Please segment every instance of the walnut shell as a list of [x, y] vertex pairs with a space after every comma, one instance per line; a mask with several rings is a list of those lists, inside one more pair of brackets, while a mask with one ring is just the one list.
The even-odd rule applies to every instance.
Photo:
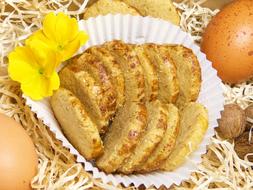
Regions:
[[243, 109], [241, 109], [238, 105], [234, 104], [229, 104], [224, 106], [224, 110], [221, 115], [221, 119], [219, 121], [218, 119], [219, 126], [217, 130], [219, 132], [220, 132], [222, 137], [229, 139], [235, 138], [239, 136], [245, 131], [246, 123], [246, 115]]
[[[245, 156], [249, 153], [253, 153], [253, 133], [251, 139], [249, 139], [249, 133], [251, 132], [244, 132], [241, 136], [235, 139], [235, 150], [240, 158], [243, 159], [244, 159]], [[252, 156], [248, 156], [249, 161], [253, 162], [253, 154]]]
[[[253, 125], [253, 108], [253, 104], [249, 105], [245, 110], [245, 112], [247, 119], [246, 129], [247, 131], [250, 130]], [[248, 121], [251, 120], [252, 120], [252, 121]]]

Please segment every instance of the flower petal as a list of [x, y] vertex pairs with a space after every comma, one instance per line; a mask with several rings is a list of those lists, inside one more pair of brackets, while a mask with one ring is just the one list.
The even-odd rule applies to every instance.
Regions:
[[57, 16], [52, 12], [48, 14], [47, 14], [44, 19], [43, 22], [43, 32], [47, 38], [53, 41], [55, 41], [56, 38], [58, 34], [55, 29], [56, 28]]
[[47, 78], [41, 75], [37, 75], [37, 76], [32, 82], [31, 80], [29, 84], [21, 84], [21, 88], [24, 94], [30, 97], [35, 100], [39, 100], [45, 97], [52, 96], [53, 92], [53, 91], [58, 89], [60, 85], [60, 82], [58, 74], [55, 71], [50, 78]]
[[17, 47], [14, 51], [10, 53], [8, 57], [9, 59], [8, 72], [11, 79], [17, 81], [21, 83], [27, 83], [35, 77], [33, 76], [38, 74], [37, 73], [39, 67], [32, 53], [31, 52], [30, 48], [26, 47]]
[[62, 55], [63, 61], [65, 61], [71, 58], [79, 49], [81, 45], [85, 43], [88, 39], [88, 35], [83, 32], [79, 32], [78, 36], [72, 41], [66, 45], [62, 51]]
[[60, 64], [62, 59], [61, 54], [57, 52], [56, 52], [54, 43], [48, 42], [49, 41], [43, 38], [45, 38], [42, 32], [37, 32], [37, 33], [33, 35], [30, 39], [26, 41], [26, 44], [30, 47], [34, 54], [37, 61], [45, 72], [46, 77], [47, 76], [51, 76], [52, 74]]
[[62, 13], [59, 13], [57, 16], [56, 26], [55, 27], [55, 31], [58, 35], [56, 37], [57, 42], [63, 46], [68, 43], [74, 39], [75, 39], [78, 34], [78, 24], [76, 19], [75, 18], [71, 18], [68, 16]]

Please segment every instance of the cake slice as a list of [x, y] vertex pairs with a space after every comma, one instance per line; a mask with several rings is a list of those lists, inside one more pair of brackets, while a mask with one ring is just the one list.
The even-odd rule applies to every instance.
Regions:
[[172, 104], [169, 104], [165, 106], [168, 111], [168, 117], [167, 128], [163, 137], [160, 143], [155, 148], [151, 155], [148, 158], [145, 163], [142, 164], [137, 171], [143, 173], [145, 173], [153, 171], [159, 169], [160, 164], [169, 156], [175, 145], [179, 130], [179, 112], [177, 108], [177, 107]]
[[51, 105], [55, 115], [60, 124], [62, 130], [72, 145], [88, 160], [94, 159], [103, 153], [103, 145], [96, 125], [90, 118], [87, 113], [85, 108], [81, 103], [78, 98], [75, 97], [73, 93], [68, 90], [63, 88], [59, 88], [53, 95], [51, 98]]
[[137, 55], [142, 67], [144, 75], [145, 81], [145, 91], [146, 101], [149, 102], [156, 100], [157, 100], [158, 96], [158, 69], [154, 63], [149, 59], [145, 53], [144, 47], [141, 45], [135, 47], [135, 52], [136, 50]]
[[117, 98], [116, 102], [117, 104], [117, 108], [119, 108], [124, 104], [125, 98], [125, 90], [124, 77], [119, 65], [114, 58], [107, 49], [102, 46], [95, 46], [90, 48], [85, 52], [89, 52], [98, 58], [103, 64], [107, 72], [111, 77], [113, 86], [114, 86], [116, 93]]
[[169, 55], [159, 51], [158, 46], [159, 45], [151, 44], [146, 44], [144, 45], [143, 45], [145, 52], [147, 56], [152, 63], [156, 65], [158, 74], [158, 87], [159, 85], [158, 94], [158, 98], [164, 103], [174, 103], [177, 99], [179, 92], [179, 87], [178, 80], [176, 74], [176, 68], [170, 56]]
[[156, 18], [160, 18], [171, 22], [176, 25], [179, 25], [180, 23], [180, 17], [176, 8], [173, 4], [171, 0], [121, 0], [130, 6], [134, 8], [143, 16], [151, 16]]
[[179, 80], [179, 86], [180, 90], [179, 97], [176, 103], [178, 107], [183, 108], [185, 104], [186, 104], [192, 101], [196, 101], [198, 97], [200, 91], [201, 85], [201, 71], [199, 63], [197, 58], [191, 50], [183, 46], [179, 45], [174, 45], [172, 46], [169, 45], [165, 46], [160, 46], [160, 50], [163, 49], [169, 53], [176, 66], [177, 70], [177, 77]]
[[126, 159], [118, 170], [120, 172], [125, 174], [129, 174], [134, 172], [135, 171], [147, 160], [158, 143], [164, 138], [164, 134], [167, 127], [168, 111], [163, 106], [160, 101], [157, 100], [146, 104], [147, 110], [148, 119], [147, 126], [145, 130], [141, 136], [139, 141], [136, 147], [131, 154], [131, 156], [127, 159]]
[[104, 108], [110, 119], [111, 119], [114, 114], [115, 114], [116, 108], [116, 92], [114, 86], [112, 85], [112, 81], [111, 77], [107, 72], [105, 68], [103, 63], [93, 55], [87, 52], [84, 52], [80, 57], [76, 59], [76, 62], [73, 62], [74, 65], [82, 70], [86, 71], [91, 76], [95, 79], [96, 84], [100, 86], [102, 90], [103, 97], [101, 100], [103, 105], [105, 105]]
[[98, 1], [94, 3], [89, 7], [85, 10], [84, 14], [83, 19], [87, 19], [91, 17], [95, 17], [100, 15], [115, 14], [119, 13], [122, 14], [139, 15], [137, 11], [129, 6], [123, 2], [112, 0], [98, 0]]
[[142, 133], [146, 126], [147, 122], [147, 116], [145, 104], [133, 102], [130, 102], [125, 104], [119, 111], [113, 121], [108, 131], [105, 136], [104, 141], [104, 153], [101, 157], [96, 160], [97, 167], [107, 173], [112, 173], [116, 171], [120, 166], [123, 161], [129, 157], [136, 146]]
[[60, 71], [59, 76], [60, 77], [61, 87], [63, 87], [71, 91], [84, 105], [87, 109], [86, 111], [91, 118], [96, 124], [100, 133], [104, 133], [109, 123], [110, 118], [111, 114], [108, 114], [106, 109], [107, 105], [104, 103], [103, 96], [103, 91], [100, 85], [97, 85], [94, 78], [90, 76], [87, 72], [80, 69], [77, 65], [73, 64], [69, 64]]
[[198, 103], [190, 103], [186, 105], [186, 106], [183, 110], [180, 115], [180, 125], [179, 134], [174, 148], [169, 156], [165, 161], [165, 162], [161, 164], [160, 169], [168, 171], [172, 171], [181, 166], [189, 155], [198, 148], [204, 137], [208, 127], [208, 114], [206, 108], [202, 105]]
[[119, 65], [124, 77], [125, 85], [125, 96], [126, 100], [124, 101], [140, 102], [144, 102], [145, 100], [145, 82], [143, 69], [139, 60], [136, 52], [133, 45], [123, 43], [122, 41], [115, 40], [110, 42], [106, 42], [103, 46], [108, 49]]

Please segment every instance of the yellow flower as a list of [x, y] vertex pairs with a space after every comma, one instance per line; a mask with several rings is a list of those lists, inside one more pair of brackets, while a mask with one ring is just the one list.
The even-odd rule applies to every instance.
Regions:
[[47, 49], [47, 48], [44, 44], [37, 40], [33, 40], [28, 46], [21, 47], [17, 47], [14, 51], [10, 53], [8, 57], [9, 61], [8, 69], [9, 75], [14, 81], [21, 83], [21, 88], [24, 94], [28, 96], [35, 100], [39, 100], [45, 97], [51, 96], [54, 90], [58, 89], [60, 84], [59, 77], [55, 69], [60, 64], [60, 60], [56, 53], [52, 51]]
[[36, 32], [26, 41], [26, 44], [29, 44], [32, 39], [36, 38], [36, 39], [41, 41], [51, 49], [57, 52], [62, 56], [61, 60], [64, 61], [72, 57], [83, 44], [88, 40], [88, 36], [85, 32], [81, 31], [79, 31], [77, 20], [75, 18], [71, 18], [63, 13], [58, 13], [60, 14], [56, 15], [53, 13], [49, 13], [45, 18], [43, 22], [43, 29]]

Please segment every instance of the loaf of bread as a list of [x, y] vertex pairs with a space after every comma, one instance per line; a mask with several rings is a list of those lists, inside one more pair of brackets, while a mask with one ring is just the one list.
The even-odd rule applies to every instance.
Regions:
[[200, 103], [194, 103], [198, 96], [201, 84], [201, 74], [199, 62], [191, 50], [179, 45], [170, 45], [144, 44], [140, 45], [128, 44], [118, 40], [114, 40], [88, 49], [82, 54], [72, 59], [59, 73], [61, 84], [61, 88], [52, 96], [51, 105], [64, 133], [69, 140], [86, 159], [95, 159], [94, 162], [99, 169], [107, 173], [121, 173], [125, 174], [140, 173], [145, 173], [157, 170], [171, 171], [183, 164], [187, 156], [198, 147], [203, 138], [208, 126], [208, 119], [206, 110]]

